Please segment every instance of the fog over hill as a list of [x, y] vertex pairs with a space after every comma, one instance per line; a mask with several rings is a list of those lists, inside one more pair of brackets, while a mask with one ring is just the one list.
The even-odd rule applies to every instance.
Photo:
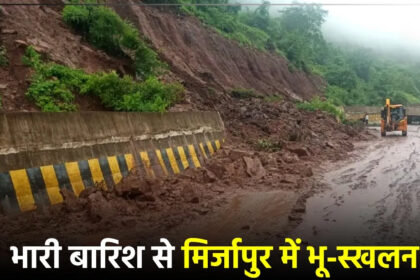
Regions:
[[[370, 3], [376, 4], [393, 3], [391, 4], [402, 3], [419, 4], [418, 6], [410, 6], [406, 5], [398, 6], [331, 6], [326, 5], [322, 7], [328, 11], [328, 17], [323, 29], [326, 40], [343, 45], [351, 45], [365, 47], [375, 49], [375, 52], [384, 53], [387, 55], [408, 60], [416, 59], [420, 62], [420, 18], [420, 0], [408, 0], [404, 1], [392, 0], [370, 0], [366, 1], [354, 0], [320, 0], [314, 1], [300, 0], [299, 3], [341, 4], [350, 3], [361, 3], [365, 4]], [[271, 6], [271, 14], [274, 16], [285, 7]], [[252, 3], [262, 3], [261, 0], [234, 0], [231, 2]], [[293, 3], [293, 0], [271, 0], [270, 4], [283, 3]]]

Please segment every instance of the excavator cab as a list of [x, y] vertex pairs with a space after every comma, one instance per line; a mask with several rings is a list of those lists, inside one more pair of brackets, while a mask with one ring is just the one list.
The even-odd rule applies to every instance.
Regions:
[[406, 110], [403, 105], [399, 104], [395, 105], [391, 105], [390, 99], [386, 99], [386, 104], [384, 108], [381, 112], [381, 135], [386, 137], [386, 132], [398, 131], [402, 131], [402, 136], [407, 136], [407, 119]]

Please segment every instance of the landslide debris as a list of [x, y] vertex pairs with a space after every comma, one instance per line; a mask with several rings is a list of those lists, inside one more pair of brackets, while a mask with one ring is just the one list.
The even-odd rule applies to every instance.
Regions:
[[344, 125], [340, 123], [333, 117], [320, 111], [312, 112], [297, 109], [294, 103], [285, 100], [278, 102], [269, 102], [259, 98], [250, 99], [233, 99], [229, 102], [217, 106], [225, 122], [225, 126], [232, 142], [247, 149], [252, 148], [258, 150], [267, 150], [279, 155], [283, 162], [290, 164], [298, 162], [302, 159], [312, 161], [337, 160], [342, 158], [345, 154], [353, 149], [352, 142], [369, 139], [369, 135], [362, 127], [355, 125]]
[[[228, 134], [226, 145], [200, 169], [190, 169], [179, 175], [161, 179], [147, 179], [141, 176], [142, 172], [136, 171], [111, 190], [106, 190], [101, 186], [83, 191], [78, 199], [71, 192], [63, 191], [64, 203], [14, 217], [1, 216], [0, 220], [3, 225], [0, 239], [18, 242], [41, 240], [49, 236], [55, 236], [63, 241], [80, 240], [84, 242], [105, 235], [117, 236], [130, 242], [132, 237], [147, 239], [159, 234], [169, 234], [172, 229], [178, 229], [195, 220], [215, 212], [239, 194], [246, 192], [264, 192], [276, 190], [283, 190], [304, 193], [314, 185], [314, 168], [325, 159], [341, 159], [354, 148], [352, 142], [369, 139], [369, 135], [364, 134], [362, 130], [341, 125], [332, 117], [320, 112], [306, 112], [297, 110], [292, 103], [285, 101], [278, 103], [268, 103], [259, 99], [253, 100], [235, 100], [221, 108]], [[258, 145], [260, 138], [278, 144], [279, 150], [272, 151]]]

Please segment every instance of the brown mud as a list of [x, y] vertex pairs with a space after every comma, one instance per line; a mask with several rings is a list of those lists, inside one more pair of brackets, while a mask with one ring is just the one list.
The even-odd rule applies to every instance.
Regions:
[[397, 132], [380, 139], [378, 129], [373, 129], [378, 138], [370, 143], [362, 145], [352, 156], [349, 160], [341, 162], [338, 166], [324, 165], [324, 175], [319, 178], [325, 187], [307, 201], [307, 210], [299, 227], [295, 229], [293, 234], [315, 244], [390, 245], [417, 245], [420, 240], [420, 188], [419, 173], [417, 166], [420, 155], [417, 142], [420, 137], [420, 127], [414, 126], [409, 126], [408, 137], [403, 137]]

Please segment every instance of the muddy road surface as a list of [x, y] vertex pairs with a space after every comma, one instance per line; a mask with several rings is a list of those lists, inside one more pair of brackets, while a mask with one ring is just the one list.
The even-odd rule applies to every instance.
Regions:
[[[327, 187], [319, 192], [307, 200], [306, 211], [301, 224], [294, 230], [292, 235], [301, 237], [311, 244], [346, 245], [383, 245], [416, 244], [420, 243], [420, 126], [409, 126], [408, 137], [402, 137], [399, 132], [384, 138], [379, 137], [354, 152], [354, 156], [350, 159], [339, 164], [330, 164], [325, 167], [326, 171], [322, 178]], [[372, 128], [373, 132], [379, 134], [378, 128]]]

